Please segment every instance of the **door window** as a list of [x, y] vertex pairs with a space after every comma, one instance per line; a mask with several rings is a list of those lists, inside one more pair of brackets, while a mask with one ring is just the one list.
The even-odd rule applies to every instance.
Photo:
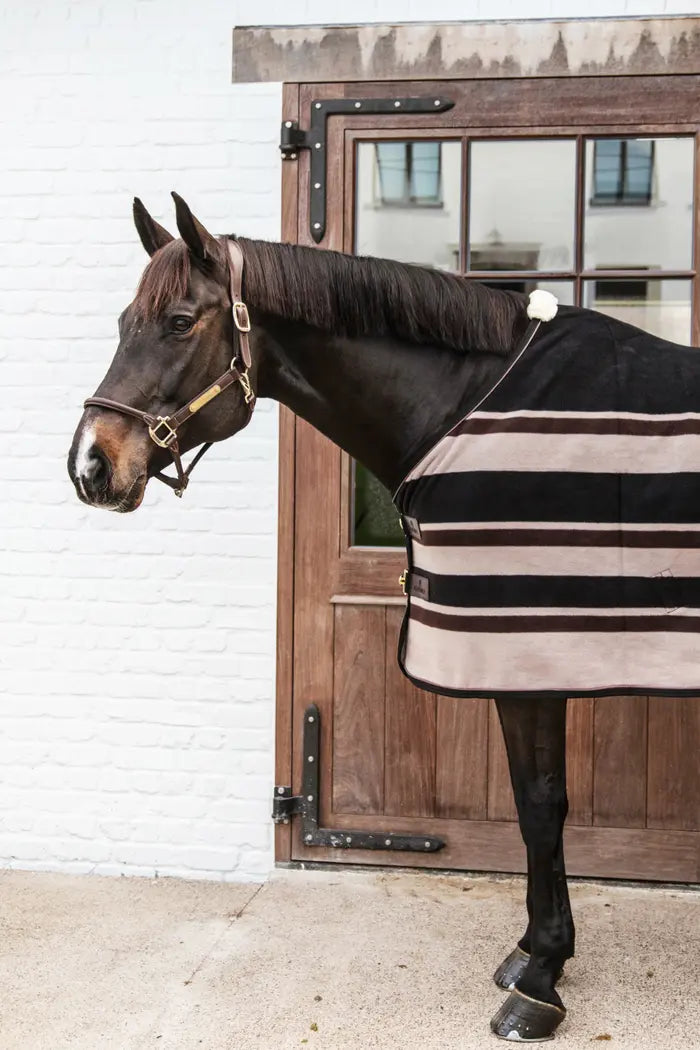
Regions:
[[[694, 140], [692, 136], [620, 137], [567, 135], [555, 137], [484, 138], [359, 141], [356, 147], [355, 251], [454, 271], [496, 287], [528, 293], [539, 287], [551, 291], [561, 303], [590, 307], [675, 342], [687, 344], [691, 339]], [[357, 465], [352, 474], [351, 544], [362, 546], [403, 546], [403, 536], [389, 492], [367, 471]]]

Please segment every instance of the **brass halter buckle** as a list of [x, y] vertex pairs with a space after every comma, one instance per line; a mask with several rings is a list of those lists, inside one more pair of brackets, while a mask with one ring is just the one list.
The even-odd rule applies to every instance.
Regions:
[[234, 301], [232, 305], [233, 320], [236, 327], [240, 332], [247, 333], [251, 331], [251, 323], [247, 305], [241, 301]]
[[[166, 449], [170, 447], [177, 438], [177, 431], [171, 427], [169, 421], [170, 417], [166, 417], [158, 416], [156, 425], [148, 428], [149, 435], [156, 444], [161, 447]], [[166, 428], [163, 436], [158, 433], [162, 428]]]

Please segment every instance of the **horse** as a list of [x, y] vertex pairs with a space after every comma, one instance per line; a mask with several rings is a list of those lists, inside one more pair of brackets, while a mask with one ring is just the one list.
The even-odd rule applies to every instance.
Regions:
[[[210, 443], [229, 439], [249, 423], [257, 398], [272, 398], [297, 413], [366, 467], [392, 492], [406, 492], [406, 480], [442, 436], [449, 435], [511, 377], [526, 346], [539, 343], [525, 296], [427, 268], [286, 244], [210, 234], [181, 197], [174, 193], [178, 239], [155, 221], [137, 197], [132, 208], [136, 229], [149, 258], [134, 298], [119, 317], [119, 345], [103, 381], [85, 405], [68, 457], [68, 471], [80, 501], [91, 506], [125, 513], [139, 508], [149, 479], [160, 478], [182, 495], [193, 465]], [[567, 1012], [556, 986], [575, 945], [575, 929], [568, 896], [562, 832], [568, 809], [565, 761], [566, 694], [538, 687], [496, 695], [520, 827], [527, 853], [527, 929], [495, 973], [495, 982], [508, 993], [490, 1025], [497, 1037], [528, 1041], [550, 1040]], [[592, 320], [601, 328], [600, 314], [565, 306], [551, 323], [552, 330], [573, 333]], [[616, 321], [628, 347], [644, 334]], [[181, 455], [203, 445], [189, 469], [183, 467]], [[176, 478], [163, 472], [172, 459]], [[452, 651], [463, 636], [452, 632]], [[420, 526], [410, 543], [419, 548]]]

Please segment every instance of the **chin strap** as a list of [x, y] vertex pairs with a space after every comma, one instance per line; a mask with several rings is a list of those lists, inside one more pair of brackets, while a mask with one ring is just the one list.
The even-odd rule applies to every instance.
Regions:
[[[241, 386], [248, 413], [242, 429], [251, 421], [256, 399], [249, 378], [251, 356], [248, 336], [251, 326], [248, 309], [242, 298], [242, 286], [244, 259], [240, 245], [235, 241], [226, 239], [233, 325], [238, 334], [238, 355], [235, 351], [228, 370], [212, 384], [171, 416], [156, 416], [122, 403], [101, 397], [90, 397], [84, 403], [84, 407], [106, 408], [137, 419], [147, 426], [149, 435], [157, 446], [169, 450], [178, 476], [174, 478], [160, 471], [152, 475], [174, 490], [176, 496], [181, 497], [187, 487], [192, 470], [211, 446], [212, 442], [204, 443], [185, 470], [183, 466], [178, 441], [178, 429], [189, 419], [208, 403], [229, 387], [237, 383]], [[239, 356], [243, 366], [242, 371], [237, 365]]]

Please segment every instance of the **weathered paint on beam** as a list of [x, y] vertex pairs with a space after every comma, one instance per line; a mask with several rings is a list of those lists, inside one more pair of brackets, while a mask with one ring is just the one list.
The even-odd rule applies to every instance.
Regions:
[[550, 21], [378, 24], [355, 26], [236, 27], [233, 36], [234, 53], [233, 74], [234, 82], [316, 82], [527, 77], [679, 74], [700, 73], [700, 17], [669, 18], [583, 19], [572, 21]]

